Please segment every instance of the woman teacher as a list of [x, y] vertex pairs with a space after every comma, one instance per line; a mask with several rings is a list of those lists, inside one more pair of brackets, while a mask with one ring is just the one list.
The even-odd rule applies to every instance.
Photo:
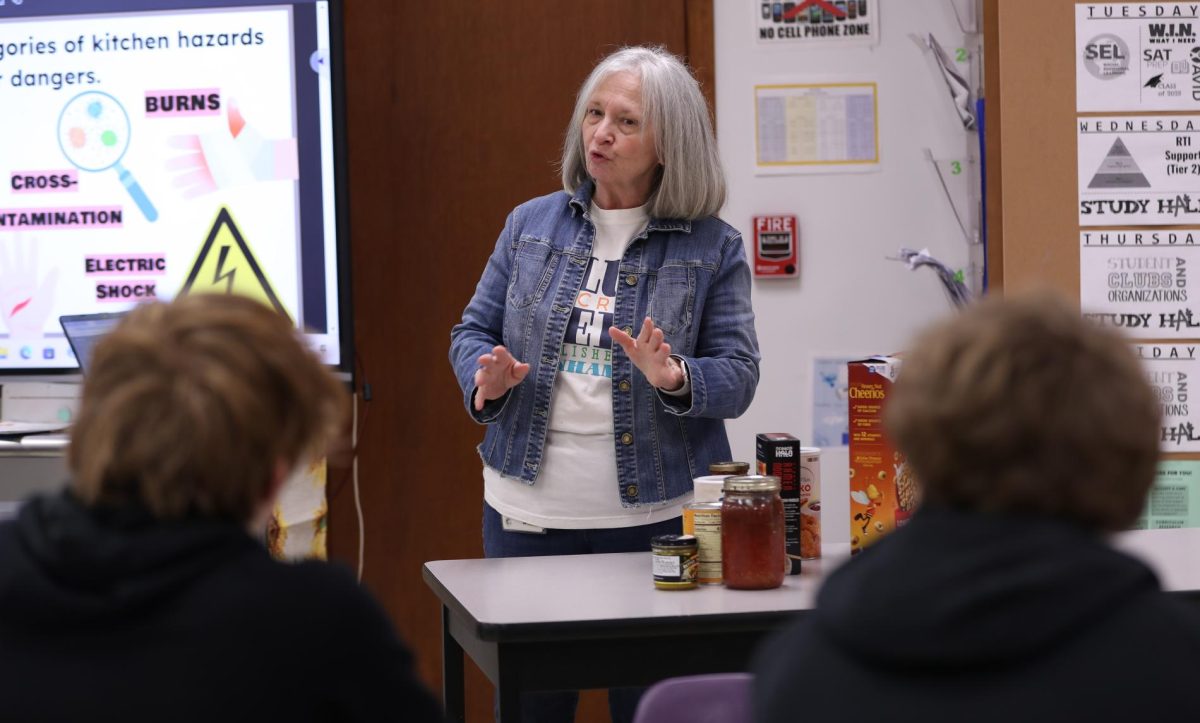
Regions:
[[[487, 557], [646, 551], [653, 535], [679, 532], [682, 506], [691, 499], [692, 477], [706, 474], [709, 463], [731, 457], [723, 420], [741, 415], [752, 401], [759, 377], [759, 353], [750, 296], [751, 277], [740, 233], [715, 216], [725, 201], [725, 184], [707, 106], [694, 77], [679, 59], [660, 48], [632, 47], [603, 58], [581, 86], [565, 138], [562, 162], [563, 190], [525, 202], [511, 212], [460, 324], [452, 330], [450, 356], [469, 414], [488, 428], [479, 449], [484, 465], [484, 546]], [[529, 694], [523, 701], [526, 720], [571, 721], [578, 696], [572, 692]], [[630, 721], [640, 690], [612, 690], [609, 699], [614, 721]]]

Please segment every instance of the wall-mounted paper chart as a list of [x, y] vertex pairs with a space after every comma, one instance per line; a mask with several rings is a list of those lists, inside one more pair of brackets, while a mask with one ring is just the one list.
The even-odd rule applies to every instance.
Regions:
[[756, 175], [823, 173], [868, 172], [878, 169], [880, 156], [878, 139], [877, 86], [872, 82], [858, 83], [828, 83], [755, 85], [756, 149]]

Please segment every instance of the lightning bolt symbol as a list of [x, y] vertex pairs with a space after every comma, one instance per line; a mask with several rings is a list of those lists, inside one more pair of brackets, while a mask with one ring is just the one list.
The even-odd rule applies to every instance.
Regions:
[[215, 274], [212, 282], [215, 286], [223, 280], [227, 280], [226, 294], [232, 294], [232, 288], [236, 271], [236, 267], [224, 273], [223, 271], [228, 255], [230, 247], [227, 245], [221, 247], [218, 259]]

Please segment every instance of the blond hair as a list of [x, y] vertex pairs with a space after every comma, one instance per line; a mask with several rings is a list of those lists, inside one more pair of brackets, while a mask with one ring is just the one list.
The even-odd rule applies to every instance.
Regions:
[[1027, 513], [1069, 520], [1089, 529], [1113, 531], [1128, 527], [1138, 517], [1154, 477], [1159, 451], [1160, 411], [1143, 370], [1127, 341], [1116, 333], [1090, 325], [1058, 296], [1042, 292], [1011, 299], [985, 301], [920, 336], [903, 366], [885, 413], [887, 427], [923, 485], [926, 502], [997, 513]]
[[236, 296], [189, 295], [168, 303], [150, 303], [137, 307], [97, 345], [83, 388], [81, 407], [67, 455], [75, 492], [88, 504], [142, 502], [158, 519], [208, 514], [248, 522], [262, 503], [281, 463], [289, 470], [309, 455], [321, 452], [340, 427], [346, 407], [347, 393], [306, 347], [289, 320], [258, 302]]

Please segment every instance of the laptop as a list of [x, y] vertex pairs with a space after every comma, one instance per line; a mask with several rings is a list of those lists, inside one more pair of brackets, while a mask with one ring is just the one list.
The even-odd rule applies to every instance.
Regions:
[[115, 327], [126, 312], [99, 313], [59, 316], [59, 322], [83, 374], [87, 374], [96, 342]]
[[[95, 343], [119, 322], [126, 312], [68, 315], [59, 317], [59, 323], [83, 373], [87, 373], [90, 364]], [[43, 434], [47, 432], [58, 432], [69, 425], [65, 422], [37, 422], [0, 420], [0, 445], [20, 443], [22, 447], [29, 448], [43, 443], [60, 450], [66, 435]], [[6, 511], [0, 501], [0, 519], [5, 519]]]

